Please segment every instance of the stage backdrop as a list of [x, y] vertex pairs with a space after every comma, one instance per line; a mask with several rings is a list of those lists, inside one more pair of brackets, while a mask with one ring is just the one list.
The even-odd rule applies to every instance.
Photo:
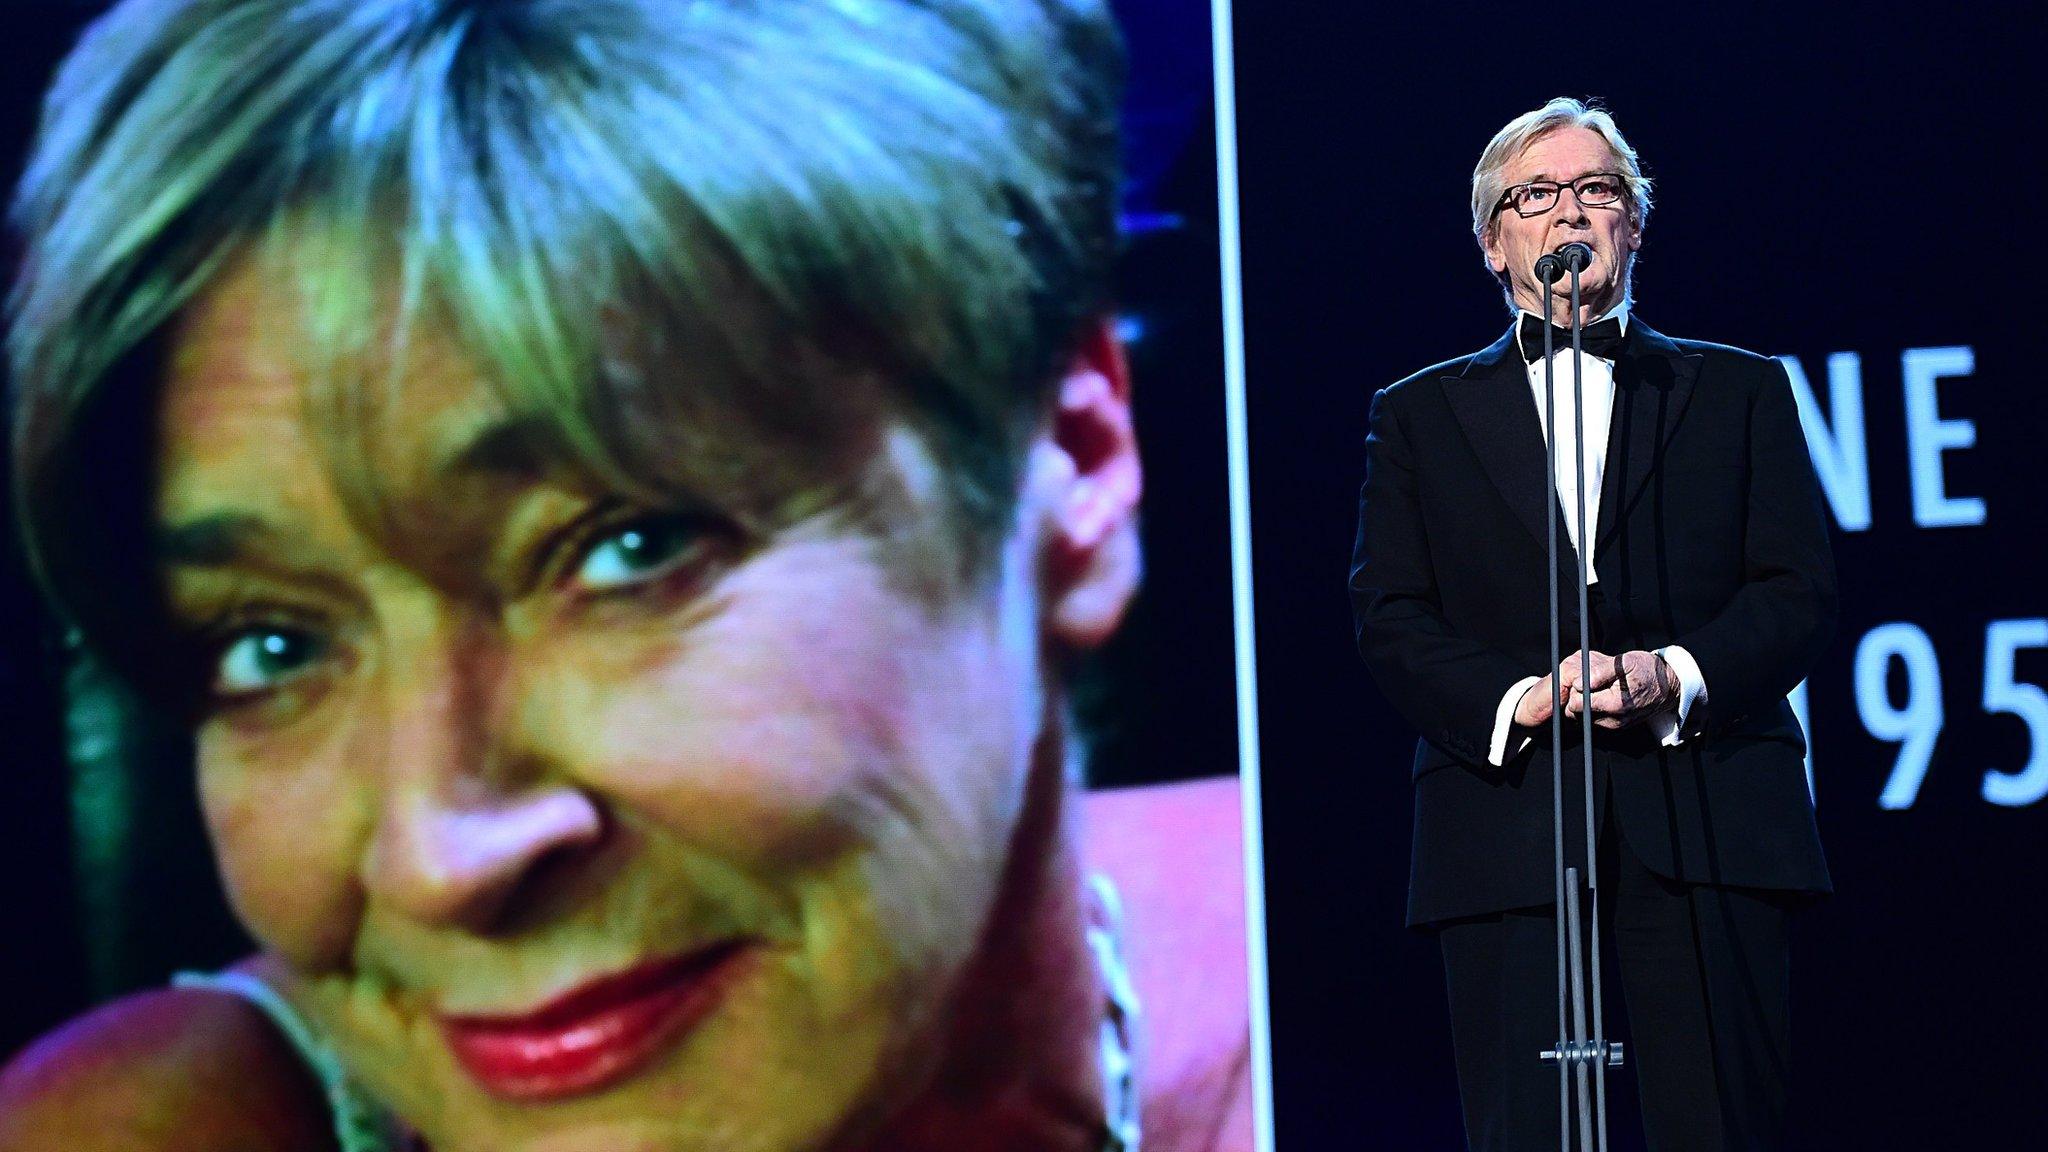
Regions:
[[[2047, 1113], [2048, 993], [2040, 925], [2048, 900], [2048, 596], [2042, 574], [2048, 407], [2042, 400], [2041, 150], [2036, 11], [2019, 6], [1774, 3], [1698, 7], [1462, 4], [1241, 6], [1237, 14], [1256, 589], [1278, 1138], [1282, 1149], [1457, 1147], [1456, 1093], [1436, 949], [1400, 928], [1409, 841], [1411, 733], [1380, 697], [1355, 656], [1344, 588], [1370, 396], [1409, 372], [1490, 343], [1509, 319], [1471, 237], [1466, 195], [1477, 154], [1500, 124], [1556, 95], [1604, 98], [1659, 185], [1637, 274], [1637, 315], [1662, 330], [1786, 357], [1833, 514], [1842, 625], [1805, 689], [1819, 817], [1839, 895], [1798, 920], [1795, 939], [1796, 1149], [2038, 1147]], [[1632, 1116], [1618, 1118], [1616, 1149], [1639, 1147]]]

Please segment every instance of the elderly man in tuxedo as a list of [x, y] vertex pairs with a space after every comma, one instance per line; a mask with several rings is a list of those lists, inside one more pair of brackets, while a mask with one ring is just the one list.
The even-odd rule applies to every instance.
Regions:
[[[1593, 714], [1594, 855], [1606, 934], [1617, 950], [1636, 1083], [1651, 1148], [1662, 1151], [1780, 1148], [1788, 1068], [1786, 913], [1803, 897], [1830, 889], [1803, 769], [1804, 736], [1786, 698], [1818, 658], [1836, 619], [1835, 580], [1821, 500], [1784, 369], [1774, 361], [1726, 346], [1664, 336], [1632, 314], [1630, 275], [1652, 199], [1636, 153], [1604, 110], [1562, 98], [1509, 122], [1485, 149], [1472, 180], [1474, 232], [1517, 320], [1488, 347], [1419, 372], [1375, 395], [1350, 587], [1360, 652], [1380, 687], [1419, 733], [1409, 924], [1436, 931], [1444, 954], [1465, 1125], [1473, 1149], [1555, 1149], [1559, 1138], [1557, 1072], [1538, 1057], [1557, 1040], [1552, 758], [1543, 727], [1564, 700], [1565, 813], [1584, 812], [1579, 713]], [[1538, 259], [1575, 241], [1593, 252], [1582, 274], [1584, 445], [1573, 438], [1570, 340], [1559, 331], [1556, 474], [1546, 478], [1543, 324], [1569, 325], [1571, 303], [1537, 279]], [[1556, 501], [1564, 651], [1549, 640], [1546, 535]], [[1576, 550], [1586, 548], [1591, 659], [1580, 670]], [[1590, 846], [1572, 834], [1566, 856], [1584, 875]], [[1586, 483], [1582, 525], [1576, 488], [1581, 452]]]

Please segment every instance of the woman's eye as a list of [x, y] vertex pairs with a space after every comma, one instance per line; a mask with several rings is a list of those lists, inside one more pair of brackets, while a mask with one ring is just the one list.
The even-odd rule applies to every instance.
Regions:
[[569, 576], [572, 582], [583, 590], [600, 592], [633, 586], [663, 577], [693, 557], [705, 534], [703, 527], [694, 517], [670, 517], [636, 520], [601, 535], [591, 543]]
[[284, 627], [264, 626], [245, 629], [232, 635], [220, 652], [214, 674], [214, 690], [218, 695], [229, 698], [260, 693], [280, 686], [302, 674], [325, 653], [325, 643], [309, 633]]

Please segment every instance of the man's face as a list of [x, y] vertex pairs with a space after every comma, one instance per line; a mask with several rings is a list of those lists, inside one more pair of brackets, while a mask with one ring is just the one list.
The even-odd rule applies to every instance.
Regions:
[[[1549, 212], [1524, 219], [1510, 206], [1496, 213], [1485, 247], [1488, 263], [1497, 273], [1506, 272], [1517, 307], [1535, 314], [1561, 316], [1568, 312], [1568, 298], [1562, 307], [1543, 308], [1544, 288], [1533, 272], [1537, 259], [1573, 241], [1584, 242], [1594, 251], [1593, 261], [1580, 275], [1581, 301], [1589, 317], [1598, 317], [1624, 299], [1629, 258], [1641, 245], [1640, 229], [1632, 223], [1627, 199], [1600, 208], [1582, 205], [1575, 192], [1565, 189]], [[1506, 188], [1537, 180], [1567, 184], [1589, 174], [1619, 172], [1622, 166], [1602, 137], [1586, 127], [1565, 127], [1539, 137], [1507, 165], [1504, 174]], [[1569, 292], [1568, 278], [1556, 286], [1560, 293]]]
[[[807, 1149], [893, 1105], [916, 1083], [996, 892], [1049, 713], [1036, 533], [1021, 532], [976, 570], [946, 517], [946, 475], [879, 397], [821, 460], [857, 459], [856, 469], [777, 459], [742, 426], [726, 430], [727, 456], [687, 502], [652, 508], [604, 491], [532, 454], [470, 362], [443, 341], [418, 337], [400, 381], [361, 428], [369, 490], [332, 465], [339, 441], [296, 370], [286, 284], [244, 264], [190, 308], [176, 338], [161, 410], [158, 516], [170, 602], [210, 687], [196, 742], [204, 808], [233, 905], [357, 1074], [441, 1152], [622, 1152]], [[717, 482], [736, 466], [761, 484]]]

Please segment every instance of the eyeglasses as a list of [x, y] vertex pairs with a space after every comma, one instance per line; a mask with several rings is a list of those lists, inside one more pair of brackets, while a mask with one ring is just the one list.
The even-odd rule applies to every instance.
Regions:
[[1618, 203], [1626, 187], [1622, 176], [1614, 173], [1596, 173], [1583, 176], [1566, 184], [1553, 181], [1533, 181], [1509, 187], [1494, 208], [1495, 215], [1511, 207], [1523, 218], [1535, 217], [1551, 211], [1560, 201], [1562, 189], [1569, 187], [1583, 207], [1603, 207]]

